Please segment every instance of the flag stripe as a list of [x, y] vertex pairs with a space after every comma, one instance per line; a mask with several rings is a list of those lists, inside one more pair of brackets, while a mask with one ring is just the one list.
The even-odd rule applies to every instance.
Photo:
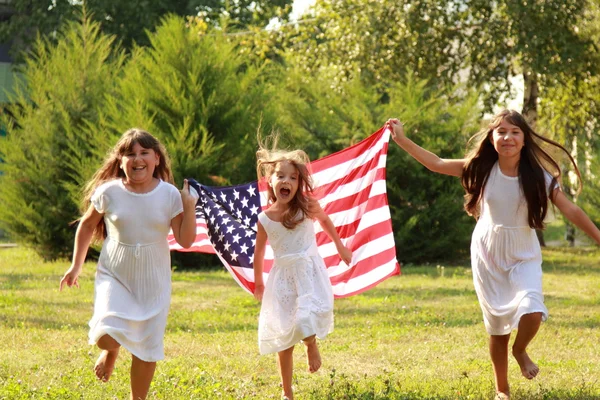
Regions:
[[[353, 251], [352, 265], [346, 265], [340, 258], [335, 245], [316, 220], [315, 229], [318, 250], [325, 262], [333, 287], [335, 297], [345, 297], [360, 293], [399, 273], [386, 190], [386, 162], [390, 131], [383, 128], [355, 145], [310, 163], [315, 189], [315, 196], [333, 223], [343, 243]], [[197, 238], [191, 249], [181, 249], [171, 233], [169, 240], [171, 249], [179, 251], [215, 252], [237, 283], [250, 293], [254, 291], [253, 254], [258, 213], [268, 207], [266, 181], [227, 187], [208, 187], [191, 180], [192, 186], [201, 194], [197, 207]], [[271, 246], [266, 246], [263, 267], [265, 281], [274, 263], [274, 256]]]

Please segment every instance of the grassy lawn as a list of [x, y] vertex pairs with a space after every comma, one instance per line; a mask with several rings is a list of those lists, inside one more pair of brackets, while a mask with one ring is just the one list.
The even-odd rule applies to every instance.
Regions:
[[[404, 268], [402, 276], [396, 277], [361, 295], [336, 301], [336, 330], [320, 345], [324, 363], [320, 371], [312, 375], [307, 372], [303, 350], [299, 345], [295, 354], [295, 388], [297, 399], [489, 399], [493, 396], [493, 376], [487, 349], [487, 340], [468, 267], [411, 267]], [[95, 379], [92, 369], [99, 350], [87, 344], [87, 324], [92, 312], [94, 264], [86, 264], [80, 288], [58, 293], [58, 283], [69, 262], [43, 263], [34, 253], [21, 248], [0, 249], [0, 399], [126, 399], [128, 395], [130, 355], [122, 350], [110, 383], [102, 384]], [[166, 359], [159, 363], [151, 391], [150, 399], [279, 399], [280, 393], [274, 356], [259, 356], [257, 345], [257, 321], [259, 305], [223, 271], [206, 272], [175, 272], [173, 282], [173, 299], [165, 341]], [[596, 248], [552, 248], [544, 251], [544, 288], [550, 317], [530, 347], [531, 356], [540, 364], [541, 373], [533, 382], [522, 378], [515, 360], [509, 360], [513, 399], [600, 399], [600, 250]]]

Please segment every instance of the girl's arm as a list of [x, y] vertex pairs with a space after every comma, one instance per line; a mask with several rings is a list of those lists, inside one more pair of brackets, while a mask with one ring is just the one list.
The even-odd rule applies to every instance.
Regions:
[[189, 248], [194, 243], [196, 236], [196, 223], [195, 208], [198, 197], [194, 196], [190, 191], [190, 187], [188, 181], [184, 179], [184, 185], [181, 191], [181, 195], [184, 211], [173, 218], [171, 222], [171, 226], [176, 242], [185, 248]]
[[447, 175], [459, 177], [461, 176], [465, 163], [465, 159], [443, 159], [416, 144], [405, 136], [402, 123], [397, 119], [391, 119], [386, 122], [391, 127], [391, 137], [397, 144], [419, 162], [431, 171]]
[[74, 286], [79, 287], [78, 282], [78, 276], [80, 275], [84, 261], [92, 239], [95, 227], [98, 225], [103, 217], [103, 215], [98, 212], [92, 204], [90, 206], [80, 221], [76, 231], [72, 263], [70, 267], [66, 272], [60, 282], [59, 290], [62, 291], [63, 287], [65, 284], [69, 287]]
[[260, 222], [257, 222], [257, 232], [254, 253], [253, 269], [254, 271], [254, 282], [255, 284], [254, 295], [257, 300], [261, 301], [263, 296], [264, 290], [263, 271], [263, 267], [264, 259], [267, 237], [266, 231]]
[[352, 260], [352, 252], [348, 248], [344, 246], [331, 220], [321, 207], [319, 203], [316, 200], [311, 203], [311, 210], [313, 214], [320, 224], [323, 229], [332, 240], [335, 244], [338, 253], [344, 262], [348, 265], [350, 265]]
[[578, 206], [570, 201], [562, 191], [558, 188], [554, 190], [555, 195], [552, 201], [556, 206], [567, 219], [593, 239], [600, 246], [600, 231], [582, 209]]

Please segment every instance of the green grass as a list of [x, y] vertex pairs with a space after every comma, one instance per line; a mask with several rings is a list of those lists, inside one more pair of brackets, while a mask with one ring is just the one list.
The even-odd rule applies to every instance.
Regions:
[[[404, 268], [402, 276], [392, 278], [362, 295], [336, 300], [336, 329], [328, 338], [320, 343], [324, 364], [317, 374], [308, 374], [301, 345], [295, 352], [295, 388], [297, 399], [490, 399], [493, 395], [493, 375], [487, 350], [487, 340], [471, 279], [470, 269], [465, 266], [413, 267]], [[43, 263], [33, 252], [20, 248], [0, 250], [0, 399], [128, 399], [130, 355], [122, 350], [110, 383], [102, 384], [95, 379], [92, 369], [99, 350], [87, 344], [87, 324], [92, 312], [94, 264], [88, 263], [81, 278], [81, 288], [58, 293], [59, 281], [69, 262]], [[223, 271], [206, 272], [175, 272], [173, 280], [173, 299], [165, 341], [166, 360], [159, 362], [149, 399], [278, 399], [280, 395], [275, 356], [259, 356], [257, 345], [257, 321], [259, 305]], [[596, 248], [552, 248], [544, 251], [544, 288], [550, 317], [530, 347], [531, 356], [540, 364], [541, 373], [533, 382], [522, 378], [516, 363], [511, 358], [509, 369], [513, 399], [600, 399], [600, 250]]]

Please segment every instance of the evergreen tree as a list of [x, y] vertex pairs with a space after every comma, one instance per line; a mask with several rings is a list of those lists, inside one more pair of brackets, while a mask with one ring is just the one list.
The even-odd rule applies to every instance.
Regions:
[[97, 151], [105, 151], [102, 134], [85, 128], [98, 117], [98, 111], [114, 89], [115, 78], [123, 65], [124, 57], [113, 44], [114, 38], [101, 34], [98, 23], [92, 22], [84, 15], [81, 22], [69, 22], [60, 33], [56, 45], [40, 38], [35, 44], [32, 55], [21, 70], [23, 79], [18, 85], [16, 93], [3, 118], [8, 134], [0, 143], [0, 153], [5, 162], [1, 166], [3, 173], [0, 179], [0, 221], [13, 240], [32, 246], [43, 258], [49, 260], [70, 254], [73, 244], [73, 227], [69, 225], [79, 214], [78, 206], [83, 176], [98, 157]]

